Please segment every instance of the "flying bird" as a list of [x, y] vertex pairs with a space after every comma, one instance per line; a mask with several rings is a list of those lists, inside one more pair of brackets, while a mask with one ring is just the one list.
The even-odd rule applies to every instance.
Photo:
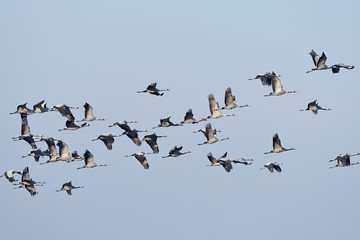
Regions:
[[19, 114], [23, 113], [28, 114], [32, 113], [32, 110], [28, 108], [27, 107], [26, 105], [28, 104], [26, 103], [22, 104], [17, 106], [17, 110], [15, 112], [9, 113], [12, 114]]
[[15, 173], [21, 175], [22, 173], [21, 171], [13, 170], [9, 170], [5, 171], [4, 175], [1, 175], [0, 178], [4, 176], [6, 177], [6, 178], [10, 183], [18, 181], [18, 180], [15, 179], [14, 175]]
[[308, 102], [307, 109], [303, 109], [299, 111], [304, 111], [311, 110], [314, 114], [318, 114], [318, 110], [332, 110], [329, 108], [323, 108], [317, 104], [317, 100], [315, 100], [313, 101], [309, 103]]
[[198, 123], [202, 121], [207, 121], [205, 120], [207, 119], [203, 118], [199, 120], [194, 119], [194, 115], [193, 114], [192, 109], [188, 109], [185, 115], [184, 119], [185, 120], [180, 123], [182, 126], [185, 123], [189, 123], [193, 124]]
[[149, 85], [148, 86], [146, 90], [141, 91], [137, 91], [137, 93], [149, 93], [157, 96], [161, 96], [165, 93], [159, 93], [162, 91], [171, 91], [168, 89], [158, 89], [156, 88], [157, 84], [155, 81], [154, 83], [153, 83]]
[[280, 139], [277, 133], [275, 133], [273, 137], [273, 150], [271, 150], [270, 152], [266, 152], [263, 154], [275, 153], [285, 152], [283, 151], [297, 150], [294, 148], [288, 148], [290, 149], [284, 148], [282, 147]]
[[91, 140], [93, 141], [100, 140], [104, 143], [108, 150], [112, 150], [112, 144], [113, 144], [115, 140], [114, 141], [114, 137], [119, 137], [123, 135], [124, 134], [118, 135], [114, 135], [110, 133], [106, 133], [106, 134], [99, 135], [98, 138]]
[[73, 159], [72, 161], [80, 161], [84, 160], [84, 157], [79, 155], [77, 151], [76, 150], [72, 152], [71, 155]]
[[223, 166], [226, 171], [226, 172], [230, 172], [233, 168], [230, 160], [226, 158], [227, 154], [227, 151], [225, 154], [218, 159], [217, 159], [214, 157], [213, 157], [212, 153], [208, 153], [207, 156], [211, 164], [206, 166]]
[[34, 105], [33, 104], [33, 109], [32, 113], [43, 113], [51, 111], [51, 109], [49, 109], [46, 105], [46, 104], [45, 100], [44, 100], [40, 102]]
[[149, 169], [149, 165], [147, 160], [145, 156], [145, 154], [150, 154], [152, 153], [139, 152], [129, 155], [125, 155], [125, 157], [127, 157], [134, 156], [140, 163], [144, 168], [145, 169]]
[[76, 187], [72, 185], [72, 184], [71, 180], [70, 182], [64, 183], [61, 188], [62, 189], [56, 190], [56, 192], [65, 191], [66, 191], [68, 195], [72, 195], [72, 192], [70, 192], [74, 189], [85, 188], [82, 186]]
[[157, 143], [157, 139], [159, 138], [166, 137], [168, 136], [159, 136], [155, 134], [157, 133], [153, 133], [151, 134], [143, 136], [145, 137], [141, 140], [143, 141], [147, 141], [145, 142], [150, 146], [153, 151], [153, 153], [159, 153], [159, 147]]
[[182, 146], [178, 147], [176, 146], [174, 147], [170, 150], [168, 155], [166, 156], [161, 157], [163, 158], [172, 157], [176, 157], [186, 154], [191, 153], [190, 151], [184, 152], [179, 152], [181, 151], [183, 147]]
[[29, 127], [27, 116], [29, 114], [23, 113], [20, 114], [22, 123], [21, 126], [21, 134], [22, 136], [27, 135], [31, 134], [30, 133], [30, 125]]
[[141, 141], [138, 136], [138, 132], [147, 132], [147, 130], [143, 130], [131, 129], [128, 124], [129, 123], [136, 123], [136, 121], [119, 121], [121, 122], [117, 122], [112, 125], [111, 125], [108, 127], [118, 126], [125, 131], [121, 134], [124, 135], [124, 134], [127, 136], [132, 140], [135, 145], [139, 146], [141, 145]]
[[282, 172], [282, 170], [280, 166], [281, 165], [284, 163], [271, 162], [269, 162], [265, 164], [263, 168], [260, 168], [260, 170], [262, 170], [266, 168], [271, 172], [274, 172], [274, 168], [277, 172]]
[[78, 169], [87, 168], [91, 168], [103, 166], [108, 166], [105, 164], [99, 164], [99, 165], [94, 162], [94, 157], [89, 150], [86, 149], [85, 154], [84, 152], [84, 157], [85, 165], [81, 167], [76, 168]]
[[212, 128], [211, 124], [209, 123], [206, 124], [205, 132], [204, 134], [207, 139], [207, 141], [197, 145], [211, 144], [215, 143], [215, 142], [227, 140], [229, 139], [228, 137], [226, 138], [220, 139], [216, 138], [216, 136], [214, 130]]
[[253, 159], [249, 159], [241, 158], [237, 158], [239, 159], [229, 160], [234, 163], [238, 163], [246, 165], [250, 165], [253, 163], [251, 162], [255, 160]]
[[309, 54], [310, 54], [313, 60], [315, 67], [305, 73], [309, 73], [316, 70], [325, 70], [330, 68], [325, 64], [327, 59], [327, 58], [324, 51], [320, 57], [313, 49]]
[[25, 167], [22, 173], [22, 175], [21, 182], [18, 184], [13, 184], [16, 185], [21, 185], [18, 187], [13, 189], [25, 188], [28, 192], [29, 192], [31, 196], [34, 196], [39, 193], [37, 192], [36, 191], [35, 186], [42, 186], [46, 183], [44, 182], [37, 182], [30, 178], [29, 169], [28, 167]]
[[235, 114], [224, 114], [220, 112], [219, 104], [218, 103], [215, 99], [214, 95], [209, 93], [208, 98], [210, 113], [211, 115], [206, 118], [211, 119], [215, 119], [227, 116], [235, 116]]
[[37, 146], [35, 142], [34, 137], [41, 137], [37, 135], [27, 134], [29, 135], [24, 135], [17, 137], [13, 137], [12, 140], [15, 141], [23, 140], [27, 142], [32, 148], [33, 149], [37, 149]]
[[[206, 137], [207, 136], [206, 133], [206, 127], [201, 129], [200, 129], [196, 131], [193, 131], [193, 133], [198, 133], [199, 132], [204, 133], [202, 134]], [[219, 132], [221, 132], [221, 130], [213, 129], [213, 134], [215, 135]]]
[[55, 140], [54, 138], [50, 137], [46, 137], [42, 136], [40, 140], [41, 141], [47, 142], [46, 143], [48, 147], [47, 151], [49, 152], [49, 156], [50, 158], [48, 162], [52, 162], [57, 160], [57, 152], [54, 140]]
[[59, 160], [69, 162], [73, 160], [73, 157], [69, 154], [68, 145], [64, 142], [62, 140], [58, 140], [57, 144], [56, 144], [59, 148], [59, 157], [56, 159]]
[[248, 107], [248, 105], [240, 105], [240, 106], [235, 103], [235, 96], [233, 96], [232, 91], [230, 87], [228, 87], [225, 92], [225, 99], [224, 97], [225, 105], [227, 105], [221, 108], [222, 109], [230, 109], [239, 108]]
[[170, 121], [170, 118], [172, 117], [169, 116], [161, 119], [160, 120], [160, 124], [159, 124], [155, 127], [153, 127], [153, 129], [161, 127], [179, 126], [181, 125], [179, 124], [175, 124]]
[[91, 126], [86, 122], [84, 123], [79, 126], [80, 125], [76, 125], [74, 121], [68, 120], [67, 120], [65, 124], [66, 126], [66, 128], [60, 129], [58, 131], [70, 130], [72, 131], [77, 130], [84, 127]]
[[351, 154], [347, 153], [346, 154], [342, 154], [338, 155], [335, 159], [328, 161], [330, 162], [337, 161], [337, 165], [334, 166], [329, 168], [342, 167], [349, 166], [359, 164], [359, 162], [351, 163], [350, 161], [350, 157], [357, 155], [360, 155], [360, 153]]
[[40, 149], [37, 149], [33, 150], [28, 154], [24, 156], [21, 157], [24, 158], [30, 156], [34, 157], [35, 161], [35, 162], [39, 162], [40, 157], [49, 156], [50, 156], [49, 150], [48, 149], [44, 151], [43, 151]]
[[341, 67], [342, 68], [348, 69], [350, 70], [354, 68], [354, 65], [346, 65], [342, 63], [338, 63], [340, 64], [335, 64], [331, 66], [331, 69], [333, 73], [339, 73]]
[[54, 106], [53, 105], [52, 111], [58, 111], [62, 116], [67, 118], [70, 121], [75, 121], [75, 118], [70, 109], [79, 109], [79, 107], [71, 107], [65, 104], [58, 104]]
[[289, 93], [296, 93], [296, 91], [286, 91], [284, 90], [279, 77], [273, 71], [273, 76], [271, 80], [271, 83], [273, 92], [272, 92], [267, 95], [263, 95], [266, 96], [278, 96], [283, 95]]
[[[267, 72], [259, 74], [254, 78], [250, 78], [247, 80], [253, 80], [260, 79], [262, 83], [262, 85], [272, 86], [271, 85], [272, 79], [274, 75], [274, 72], [270, 73], [271, 72]], [[281, 77], [281, 75], [276, 75], [277, 77]]]
[[83, 106], [85, 109], [85, 118], [77, 122], [86, 121], [95, 121], [93, 120], [103, 121], [106, 119], [102, 118], [98, 118], [94, 117], [93, 112], [93, 107], [86, 102], [85, 103]]

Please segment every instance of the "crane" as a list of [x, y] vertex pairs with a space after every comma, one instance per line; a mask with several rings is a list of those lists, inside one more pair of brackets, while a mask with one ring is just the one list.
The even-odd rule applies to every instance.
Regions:
[[247, 107], [250, 106], [246, 104], [244, 105], [240, 105], [240, 106], [235, 103], [235, 96], [233, 96], [232, 91], [230, 87], [228, 87], [225, 92], [225, 99], [224, 97], [225, 106], [220, 109], [225, 109], [230, 110], [228, 109], [240, 108]]
[[282, 172], [282, 170], [280, 166], [281, 165], [283, 165], [283, 163], [271, 162], [269, 162], [265, 164], [263, 168], [260, 168], [260, 170], [262, 170], [266, 168], [271, 172], [274, 172], [274, 168], [277, 172]]
[[182, 125], [185, 123], [189, 123], [193, 124], [198, 123], [202, 121], [207, 121], [205, 120], [207, 119], [203, 118], [199, 120], [194, 119], [194, 115], [193, 114], [192, 109], [188, 109], [184, 117], [184, 121], [180, 122], [181, 126]]
[[208, 97], [209, 107], [211, 115], [206, 118], [211, 119], [215, 119], [227, 116], [235, 116], [235, 114], [224, 114], [220, 112], [219, 104], [218, 103], [215, 99], [214, 95], [213, 94], [209, 94]]
[[76, 122], [89, 121], [93, 121], [97, 120], [99, 121], [103, 121], [106, 119], [102, 118], [96, 118], [93, 114], [93, 107], [89, 104], [86, 102], [85, 103], [83, 106], [85, 109], [85, 118], [79, 121]]
[[263, 95], [266, 96], [278, 96], [290, 93], [296, 93], [296, 91], [286, 91], [284, 90], [279, 77], [273, 72], [272, 75], [271, 83], [273, 92], [272, 92], [267, 95]]
[[166, 136], [159, 136], [155, 134], [157, 133], [153, 133], [151, 134], [145, 135], [143, 139], [142, 140], [142, 141], [146, 141], [146, 143], [150, 146], [153, 151], [153, 153], [159, 153], [159, 147], [157, 143], [157, 139], [159, 138], [168, 137]]
[[134, 153], [130, 155], [125, 155], [125, 157], [129, 157], [134, 156], [140, 163], [144, 168], [145, 169], [149, 169], [149, 165], [147, 160], [145, 156], [145, 154], [151, 154], [153, 153], [138, 152], [136, 153]]
[[99, 135], [98, 138], [91, 140], [93, 141], [100, 140], [104, 143], [108, 150], [112, 150], [112, 144], [113, 144], [115, 140], [114, 141], [114, 137], [119, 137], [123, 135], [124, 134], [118, 135], [114, 135], [110, 133], [106, 133], [106, 134]]
[[210, 123], [207, 123], [205, 128], [205, 132], [204, 134], [207, 139], [207, 141], [197, 145], [211, 144], [215, 143], [215, 142], [227, 140], [229, 139], [228, 137], [221, 139], [216, 138], [216, 136], [214, 130], [213, 131], [212, 127]]
[[131, 129], [128, 124], [129, 123], [135, 123], [138, 121], [119, 121], [121, 122], [116, 122], [108, 127], [118, 126], [125, 131], [121, 134], [124, 135], [124, 134], [130, 138], [135, 145], [140, 146], [141, 144], [141, 142], [138, 136], [138, 132], [147, 132], [147, 130], [143, 130]]
[[99, 164], [99, 165], [94, 162], [94, 157], [88, 149], [87, 148], [84, 154], [84, 157], [85, 165], [81, 167], [76, 168], [78, 169], [87, 168], [91, 168], [103, 166], [108, 166], [105, 164]]
[[181, 146], [179, 147], [175, 146], [168, 152], [170, 153], [166, 156], [161, 157], [164, 158], [173, 157], [177, 157], [185, 154], [191, 153], [190, 151], [184, 152], [179, 152], [181, 151], [183, 147]]
[[272, 150], [269, 152], [265, 152], [264, 154], [274, 153], [278, 153], [286, 151], [295, 150], [297, 149], [293, 148], [289, 148], [289, 149], [282, 147], [280, 139], [277, 133], [275, 133], [273, 137], [273, 150]]
[[351, 163], [350, 161], [350, 157], [358, 155], [360, 155], [360, 153], [351, 154], [348, 153], [344, 154], [339, 154], [335, 159], [331, 160], [330, 161], [330, 162], [337, 161], [337, 165], [329, 168], [341, 167], [345, 167], [348, 166], [355, 165], [359, 164], [359, 162]]
[[[262, 85], [264, 85], [271, 86], [271, 82], [274, 75], [272, 74], [275, 72], [269, 73], [271, 72], [265, 72], [260, 74], [259, 74], [254, 78], [250, 78], [247, 80], [253, 80], [260, 79], [262, 83]], [[276, 75], [277, 77], [281, 77], [281, 75]]]
[[311, 110], [314, 114], [318, 114], [318, 110], [326, 110], [328, 111], [332, 109], [328, 108], [323, 108], [317, 104], [317, 100], [315, 100], [309, 103], [308, 104], [306, 109], [299, 110], [302, 111], [306, 111]]
[[15, 173], [21, 175], [22, 173], [21, 171], [13, 170], [6, 170], [4, 174], [0, 176], [0, 178], [4, 176], [6, 177], [6, 178], [10, 183], [18, 181], [18, 180], [15, 179], [14, 175]]
[[72, 192], [70, 192], [74, 189], [84, 188], [84, 186], [82, 186], [76, 187], [72, 185], [72, 181], [70, 181], [68, 182], [63, 184], [61, 188], [62, 189], [56, 190], [56, 192], [65, 191], [66, 191], [68, 195], [72, 195]]
[[146, 90], [141, 91], [137, 91], [137, 93], [149, 93], [153, 95], [160, 96], [161, 96], [165, 93], [159, 93], [162, 91], [171, 91], [168, 89], [158, 89], [156, 88], [157, 84], [155, 81], [154, 83], [153, 83], [149, 85], [148, 86]]

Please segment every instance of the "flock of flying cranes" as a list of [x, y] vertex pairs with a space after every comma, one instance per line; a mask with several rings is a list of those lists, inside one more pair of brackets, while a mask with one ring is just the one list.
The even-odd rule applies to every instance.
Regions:
[[[83, 106], [85, 109], [85, 116], [81, 121], [76, 121], [70, 109], [79, 109], [79, 107], [71, 107], [65, 104], [58, 104], [48, 109], [44, 100], [33, 106], [33, 110], [26, 107], [27, 103], [19, 105], [16, 111], [9, 114], [19, 114], [21, 117], [21, 136], [11, 138], [15, 141], [22, 140], [28, 142], [32, 149], [28, 155], [22, 157], [34, 157], [35, 161], [39, 162], [41, 157], [50, 157], [47, 161], [40, 163], [41, 165], [61, 161], [71, 162], [78, 161], [84, 161], [85, 165], [76, 169], [108, 166], [105, 164], [95, 164], [93, 154], [87, 149], [81, 157], [75, 150], [70, 154], [67, 144], [60, 139], [31, 134], [28, 122], [28, 116], [34, 114], [56, 111], [66, 118], [65, 127], [57, 131], [74, 130], [90, 126], [88, 122], [95, 121], [105, 121], [105, 118], [96, 118], [93, 114], [93, 109], [87, 102]], [[112, 150], [112, 145], [117, 137], [125, 135], [137, 146], [141, 146], [144, 140], [150, 147], [153, 152], [147, 152], [141, 151], [128, 155], [124, 157], [135, 157], [145, 169], [149, 169], [149, 164], [146, 158], [145, 154], [158, 154], [160, 150], [156, 139], [168, 137], [166, 136], [160, 136], [155, 133], [145, 135], [141, 141], [138, 135], [139, 132], [149, 132], [146, 130], [139, 130], [130, 128], [129, 124], [137, 121], [120, 121], [108, 126], [113, 127], [118, 126], [124, 131], [122, 134], [116, 135], [109, 133], [100, 135], [91, 141], [101, 140], [108, 150]], [[233, 114], [224, 114], [219, 110], [231, 110], [231, 109], [248, 107], [248, 105], [237, 105], [230, 87], [225, 90], [225, 105], [221, 109], [213, 94], [209, 94], [208, 98], [210, 113], [208, 117], [198, 120], [194, 119], [194, 115], [191, 108], [186, 112], [184, 120], [179, 123], [174, 123], [170, 121], [170, 117], [160, 118], [160, 123], [151, 129], [163, 127], [178, 126], [182, 126], [186, 124], [194, 124], [211, 119], [216, 119], [229, 116], [236, 116]], [[6, 171], [0, 178], [5, 176], [8, 181], [18, 186], [14, 189], [24, 188], [33, 196], [37, 194], [35, 186], [43, 186], [46, 182], [36, 182], [30, 177], [29, 168], [25, 167], [23, 171], [11, 170]], [[267, 72], [258, 75], [254, 78], [249, 78], [249, 80], [260, 79], [263, 86], [272, 86], [272, 92], [265, 96], [278, 96], [289, 93], [296, 93], [296, 91], [285, 91], [280, 80], [280, 76], [273, 72]], [[227, 157], [227, 153], [223, 154], [220, 158], [215, 158], [211, 152], [206, 155], [210, 162], [210, 166], [222, 166], [228, 173], [233, 169], [232, 163], [239, 163], [245, 165], [251, 165], [254, 160], [242, 158], [231, 160]], [[329, 67], [325, 64], [327, 59], [324, 52], [320, 57], [313, 49], [310, 53], [313, 60], [315, 67], [306, 73], [318, 70], [324, 70], [331, 69], [333, 73], [339, 73], [340, 68], [353, 69], [354, 65], [336, 64]], [[206, 141], [197, 145], [211, 144], [230, 139], [226, 138], [219, 139], [215, 136], [220, 131], [212, 128], [211, 124], [207, 123], [205, 127], [193, 133], [202, 132], [206, 138]], [[329, 168], [350, 166], [360, 162], [350, 163], [350, 157], [360, 154], [360, 153], [350, 154], [339, 154], [336, 158], [329, 162], [337, 161], [336, 165]], [[294, 150], [296, 148], [283, 148], [279, 136], [276, 132], [273, 137], [273, 149], [263, 154], [278, 153]], [[158, 89], [156, 83], [152, 83], [144, 91], [137, 91], [137, 93], [147, 93], [158, 96], [163, 96], [165, 91], [171, 91], [168, 89]], [[191, 153], [190, 151], [182, 152], [182, 146], [174, 146], [164, 158], [175, 157]], [[266, 168], [271, 172], [281, 172], [283, 163], [271, 162], [267, 162], [261, 170]], [[316, 100], [309, 103], [306, 109], [299, 110], [304, 111], [311, 110], [315, 115], [320, 110], [331, 110], [328, 108], [323, 108], [319, 106]], [[83, 186], [75, 187], [71, 181], [63, 184], [61, 188], [57, 192], [62, 191], [66, 191], [68, 195], [72, 194], [71, 190], [81, 188], [85, 188]], [[45, 142], [48, 148], [44, 151], [37, 147], [36, 142]], [[21, 174], [21, 180], [18, 184], [14, 174]], [[76, 122], [85, 122], [78, 126]], [[58, 146], [58, 152], [56, 146]]]

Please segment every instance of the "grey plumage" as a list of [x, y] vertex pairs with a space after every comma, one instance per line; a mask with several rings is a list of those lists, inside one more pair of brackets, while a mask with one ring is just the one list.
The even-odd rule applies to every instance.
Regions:
[[274, 172], [274, 170], [278, 172], [282, 172], [282, 170], [280, 166], [281, 165], [284, 163], [271, 162], [269, 162], [265, 164], [263, 168], [259, 169], [262, 170], [266, 168], [271, 172]]
[[159, 138], [166, 137], [168, 136], [159, 136], [155, 134], [157, 133], [153, 133], [151, 134], [143, 136], [145, 137], [141, 140], [143, 141], [147, 141], [145, 142], [150, 146], [153, 151], [153, 153], [159, 153], [159, 147], [157, 143], [157, 139]]
[[171, 91], [168, 89], [160, 89], [156, 88], [157, 84], [155, 81], [154, 83], [153, 83], [149, 85], [148, 86], [146, 90], [141, 91], [137, 91], [137, 93], [149, 93], [153, 95], [160, 96], [161, 96], [165, 93], [159, 93], [162, 91]]
[[205, 132], [204, 134], [207, 140], [207, 141], [197, 145], [211, 144], [215, 143], [215, 142], [227, 140], [229, 139], [228, 137], [226, 138], [220, 139], [216, 138], [216, 136], [214, 130], [212, 128], [211, 124], [209, 123], [206, 124]]
[[315, 100], [313, 101], [309, 103], [308, 102], [307, 109], [303, 109], [299, 111], [306, 111], [311, 110], [314, 114], [318, 114], [318, 110], [332, 110], [329, 108], [323, 108], [317, 104], [317, 100]]
[[94, 157], [89, 150], [86, 149], [85, 153], [84, 154], [84, 159], [85, 165], [81, 167], [76, 168], [78, 169], [87, 168], [91, 168], [103, 166], [108, 166], [105, 164], [99, 164], [99, 165], [94, 162]]
[[248, 107], [248, 105], [247, 104], [243, 105], [240, 105], [240, 106], [235, 103], [235, 96], [233, 96], [232, 91], [230, 87], [228, 87], [225, 91], [225, 96], [224, 98], [225, 106], [220, 109], [225, 109], [229, 110], [230, 109], [239, 108]]
[[269, 152], [265, 152], [264, 154], [274, 153], [278, 153], [286, 151], [295, 150], [297, 149], [293, 148], [289, 148], [289, 149], [282, 147], [280, 138], [279, 137], [277, 133], [275, 133], [272, 140], [273, 142], [273, 150], [272, 150]]
[[106, 119], [102, 118], [96, 118], [93, 114], [93, 107], [89, 104], [86, 102], [85, 103], [83, 106], [85, 109], [85, 115], [84, 119], [83, 119], [80, 121], [77, 122], [86, 121], [95, 121], [95, 120], [99, 121], [103, 121]]
[[175, 146], [168, 152], [170, 153], [166, 156], [161, 157], [163, 158], [172, 157], [176, 157], [186, 154], [191, 153], [190, 151], [184, 152], [179, 152], [181, 151], [183, 147], [181, 146], [179, 147]]
[[340, 154], [334, 159], [328, 162], [337, 161], [337, 165], [329, 168], [341, 167], [345, 167], [348, 166], [355, 165], [359, 164], [359, 162], [351, 163], [350, 158], [350, 157], [358, 155], [360, 155], [360, 153], [350, 154], [348, 153], [344, 154]]
[[55, 192], [66, 191], [68, 195], [72, 195], [72, 192], [70, 192], [74, 189], [85, 188], [82, 186], [77, 187], [73, 186], [71, 181], [68, 182], [63, 184], [61, 188], [62, 189], [56, 190], [57, 191]]

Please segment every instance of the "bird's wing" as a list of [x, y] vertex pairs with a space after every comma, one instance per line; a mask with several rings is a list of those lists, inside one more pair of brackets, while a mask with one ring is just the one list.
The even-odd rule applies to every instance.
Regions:
[[85, 155], [84, 153], [84, 157], [85, 165], [86, 165], [94, 163], [93, 156], [90, 151], [86, 150]]
[[59, 148], [59, 155], [62, 156], [67, 156], [68, 154], [68, 145], [66, 143], [62, 142], [61, 143], [61, 144]]
[[157, 85], [157, 83], [155, 82], [153, 83], [149, 85], [148, 84], [147, 90], [155, 90]]
[[226, 89], [225, 94], [225, 100], [224, 98], [225, 104], [226, 106], [230, 105], [234, 103], [235, 98], [232, 94], [232, 91], [230, 87]]
[[214, 113], [214, 112], [219, 111], [219, 107], [217, 103], [213, 94], [209, 94], [208, 96], [209, 106], [210, 112], [212, 116]]
[[85, 112], [85, 119], [91, 118], [95, 117], [93, 115], [93, 110], [92, 106], [87, 103], [84, 104]]
[[182, 148], [182, 146], [179, 147], [175, 146], [169, 151], [169, 155], [175, 154], [180, 152]]
[[273, 167], [277, 172], [281, 172], [282, 170], [280, 166], [276, 164], [274, 164]]
[[277, 133], [273, 136], [273, 147], [274, 151], [276, 149], [282, 148], [280, 139]]
[[59, 107], [57, 109], [60, 113], [63, 116], [68, 118], [68, 120], [73, 121], [75, 120], [75, 118], [70, 109], [67, 105], [63, 105], [65, 106]]
[[226, 158], [227, 156], [227, 152], [226, 152], [223, 154], [224, 155], [219, 158]]
[[265, 75], [262, 77], [261, 78], [262, 85], [264, 85], [271, 86], [272, 82], [272, 77], [274, 76], [270, 73], [268, 72], [263, 74]]
[[184, 121], [188, 120], [189, 119], [193, 119], [194, 116], [192, 112], [192, 109], [189, 109], [186, 113], [185, 118], [184, 116]]
[[131, 129], [128, 124], [127, 125], [124, 121], [124, 123], [120, 123], [119, 126], [120, 128], [127, 132], [130, 132], [131, 130]]
[[30, 180], [29, 169], [28, 167], [25, 167], [22, 173], [22, 179], [21, 180], [23, 181]]
[[321, 66], [325, 66], [325, 65], [327, 58], [324, 52], [323, 52], [320, 58], [319, 58], [316, 66], [318, 67]]
[[318, 100], [315, 100], [309, 103], [308, 104], [308, 108], [310, 109], [312, 107], [318, 106], [317, 105], [316, 101]]
[[273, 92], [280, 92], [282, 91], [282, 87], [280, 79], [275, 74], [272, 78], [272, 86]]
[[209, 154], [208, 152], [207, 156], [210, 162], [213, 164], [216, 162], [217, 162], [217, 161], [210, 152]]
[[42, 108], [44, 103], [45, 103], [45, 100], [42, 101], [34, 105], [33, 106], [33, 110], [37, 109], [41, 109]]
[[315, 66], [317, 66], [317, 64], [319, 60], [320, 57], [319, 56], [313, 49], [309, 54], [310, 54], [313, 60]]
[[136, 154], [135, 157], [141, 164], [145, 169], [148, 169], [149, 167], [149, 165], [147, 160], [144, 154]]
[[76, 128], [80, 126], [76, 125], [74, 121], [68, 120], [67, 120], [65, 125], [67, 126], [65, 127], [72, 128]]
[[230, 160], [225, 160], [227, 161], [220, 161], [221, 165], [223, 166], [226, 171], [226, 172], [230, 172], [233, 168], [231, 163]]
[[206, 126], [205, 131], [205, 135], [208, 140], [214, 138], [215, 136], [215, 135], [210, 123], [209, 122]]

